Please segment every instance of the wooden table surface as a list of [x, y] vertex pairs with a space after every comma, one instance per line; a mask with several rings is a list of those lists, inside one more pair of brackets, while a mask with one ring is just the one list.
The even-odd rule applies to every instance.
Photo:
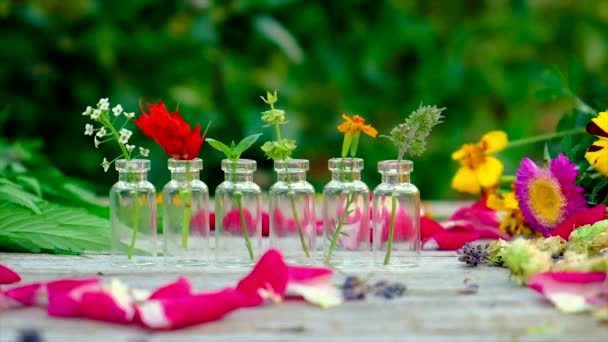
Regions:
[[[508, 270], [489, 266], [470, 268], [458, 262], [454, 252], [424, 251], [419, 268], [392, 273], [373, 271], [372, 279], [400, 280], [409, 288], [403, 297], [393, 300], [370, 297], [363, 301], [351, 302], [329, 309], [323, 309], [301, 302], [291, 302], [235, 311], [219, 321], [171, 332], [151, 332], [135, 326], [116, 325], [80, 319], [61, 319], [48, 317], [42, 308], [23, 308], [0, 312], [0, 342], [16, 342], [19, 331], [33, 329], [40, 331], [44, 341], [116, 341], [222, 341], [235, 340], [258, 341], [394, 340], [421, 341], [608, 341], [608, 325], [599, 323], [589, 315], [566, 315], [560, 313], [533, 291], [517, 285], [510, 279]], [[197, 290], [209, 290], [234, 285], [247, 271], [228, 271], [210, 267], [195, 269], [179, 269], [157, 266], [134, 270], [123, 270], [109, 264], [106, 256], [62, 256], [0, 253], [0, 262], [21, 273], [24, 282], [51, 280], [60, 277], [81, 277], [101, 274], [104, 279], [118, 277], [133, 287], [152, 289], [173, 280], [180, 274], [188, 276]], [[479, 285], [479, 293], [466, 295], [459, 292], [467, 278]], [[339, 284], [342, 276], [335, 276], [335, 283]]]

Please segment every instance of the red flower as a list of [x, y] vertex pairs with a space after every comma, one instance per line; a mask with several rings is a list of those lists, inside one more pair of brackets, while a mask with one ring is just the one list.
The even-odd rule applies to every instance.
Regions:
[[134, 121], [145, 135], [151, 138], [160, 145], [169, 156], [178, 160], [191, 160], [197, 157], [204, 141], [206, 132], [201, 136], [199, 124], [192, 131], [189, 124], [183, 120], [177, 109], [170, 115], [161, 99], [157, 104], [147, 103], [150, 113], [146, 113], [143, 107], [141, 108], [142, 116]]

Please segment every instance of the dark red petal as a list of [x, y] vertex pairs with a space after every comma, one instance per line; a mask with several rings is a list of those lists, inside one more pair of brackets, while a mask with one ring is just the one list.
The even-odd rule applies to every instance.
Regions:
[[606, 206], [604, 205], [600, 205], [575, 214], [569, 217], [557, 226], [550, 234], [552, 236], [560, 236], [568, 241], [570, 235], [574, 229], [587, 224], [593, 224], [605, 218]]
[[471, 242], [479, 239], [481, 234], [475, 231], [468, 232], [446, 231], [434, 235], [424, 242], [423, 245], [427, 243], [430, 240], [434, 240], [437, 244], [439, 250], [458, 250], [468, 242]]
[[22, 279], [21, 278], [16, 272], [9, 268], [1, 264], [0, 265], [0, 285], [3, 284], [10, 284], [18, 282]]
[[203, 143], [203, 139], [200, 135], [200, 125], [197, 125], [193, 131], [188, 135], [184, 137], [184, 141], [183, 145], [187, 156], [186, 159], [190, 160], [196, 158], [200, 151], [201, 147]]
[[263, 211], [262, 214], [262, 236], [267, 237], [269, 236], [269, 213], [265, 211]]

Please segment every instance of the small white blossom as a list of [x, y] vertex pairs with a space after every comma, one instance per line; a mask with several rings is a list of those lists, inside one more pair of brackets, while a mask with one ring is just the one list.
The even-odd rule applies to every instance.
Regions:
[[146, 149], [142, 147], [139, 147], [140, 154], [144, 157], [148, 157], [149, 153], [149, 149]]
[[124, 114], [127, 119], [131, 119], [134, 118], [135, 114], [134, 112], [129, 112], [131, 113], [125, 112], [124, 113]]
[[92, 124], [88, 124], [88, 122], [85, 126], [85, 135], [93, 135], [94, 130], [94, 126]]
[[104, 172], [107, 172], [108, 171], [110, 166], [110, 161], [109, 163], [105, 157], [100, 165], [104, 168]]
[[128, 143], [129, 140], [129, 136], [127, 135], [122, 134], [121, 136], [120, 134], [118, 141], [119, 143], [124, 145]]
[[83, 113], [82, 114], [82, 115], [87, 116], [92, 114], [93, 110], [94, 109], [90, 106], [87, 106], [87, 107]]
[[98, 101], [97, 106], [97, 107], [101, 107], [101, 106], [109, 103], [109, 99], [107, 98], [102, 98]]
[[121, 135], [124, 135], [128, 137], [126, 138], [130, 138], [132, 136], [133, 132], [127, 129], [123, 128], [119, 131], [120, 136]]
[[130, 152], [135, 148], [135, 145], [133, 145], [125, 144], [125, 147], [129, 153]]
[[107, 133], [105, 127], [101, 127], [99, 131], [97, 132], [96, 136], [100, 138], [103, 138]]
[[101, 114], [102, 113], [100, 109], [97, 109], [93, 110], [93, 111], [91, 115], [91, 119], [96, 120], [98, 120]]
[[114, 114], [114, 116], [119, 116], [123, 111], [123, 109], [121, 105], [120, 104], [116, 105], [113, 109], [112, 107], [112, 111]]
[[97, 147], [99, 146], [101, 142], [98, 140], [97, 141], [97, 137], [94, 137], [94, 140], [95, 148], [99, 148]]
[[110, 103], [106, 102], [102, 104], [98, 107], [100, 110], [104, 110], [104, 111], [109, 109], [109, 104]]

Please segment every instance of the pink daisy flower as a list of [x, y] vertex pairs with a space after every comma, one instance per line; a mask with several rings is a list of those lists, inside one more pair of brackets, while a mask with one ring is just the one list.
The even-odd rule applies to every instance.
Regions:
[[561, 154], [549, 162], [549, 169], [541, 169], [527, 157], [522, 160], [520, 168], [516, 173], [515, 192], [524, 217], [531, 227], [546, 236], [550, 234], [559, 224], [572, 215], [587, 209], [587, 203], [583, 195], [583, 188], [575, 184], [578, 171], [575, 166], [565, 155]]

